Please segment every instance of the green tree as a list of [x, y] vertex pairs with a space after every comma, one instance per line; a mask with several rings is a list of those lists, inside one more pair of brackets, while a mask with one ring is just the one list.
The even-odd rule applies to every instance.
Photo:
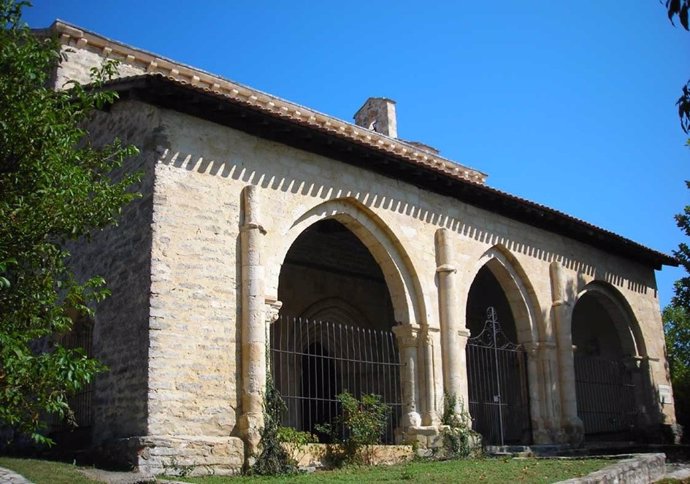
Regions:
[[68, 266], [67, 242], [81, 238], [116, 222], [122, 206], [136, 197], [130, 188], [137, 179], [136, 175], [113, 175], [127, 157], [136, 153], [136, 148], [124, 146], [117, 141], [97, 149], [89, 143], [85, 127], [94, 111], [114, 101], [117, 94], [99, 89], [116, 68], [111, 62], [92, 72], [93, 84], [89, 89], [71, 82], [56, 91], [50, 87], [50, 74], [62, 58], [57, 39], [40, 39], [21, 20], [22, 9], [29, 3], [13, 0], [0, 0], [0, 424], [30, 435], [38, 442], [50, 442], [41, 433], [43, 416], [52, 414], [62, 418], [69, 415], [68, 397], [90, 382], [103, 366], [85, 355], [84, 350], [63, 348], [54, 336], [70, 331], [72, 324], [71, 314], [92, 315], [94, 304], [107, 295], [104, 280], [98, 276], [79, 282]]
[[[690, 247], [685, 243], [680, 243], [678, 249], [674, 251], [674, 255], [686, 271], [686, 275], [674, 283], [674, 295], [670, 305], [663, 310], [663, 318], [667, 352], [667, 356], [674, 391], [676, 415], [679, 423], [685, 427], [687, 433], [690, 428]], [[689, 30], [688, 14], [690, 7], [690, 0], [667, 0], [666, 5], [668, 16], [672, 23], [676, 17], [684, 29]], [[690, 134], [690, 80], [682, 89], [682, 93], [676, 104], [682, 129], [686, 134]], [[683, 213], [675, 215], [676, 223], [686, 236], [690, 236], [690, 205], [685, 207]], [[686, 186], [690, 189], [690, 182], [686, 181]], [[687, 144], [690, 146], [690, 138]]]
[[[690, 30], [689, 16], [690, 10], [690, 0], [666, 0], [666, 7], [669, 20], [675, 25], [674, 20], [677, 18], [681, 25], [686, 31]], [[682, 89], [682, 94], [676, 104], [678, 107], [678, 113], [682, 128], [686, 134], [690, 134], [690, 80]], [[690, 139], [688, 143], [690, 146]]]

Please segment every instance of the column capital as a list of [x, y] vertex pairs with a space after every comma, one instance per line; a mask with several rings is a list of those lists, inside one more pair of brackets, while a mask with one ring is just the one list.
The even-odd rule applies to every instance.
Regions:
[[266, 308], [265, 315], [266, 319], [266, 323], [271, 324], [278, 320], [280, 310], [282, 306], [282, 302], [278, 300], [274, 297], [266, 297], [265, 300]]
[[418, 345], [419, 337], [421, 333], [421, 328], [405, 324], [401, 324], [393, 327], [392, 330], [396, 337], [401, 348], [402, 347], [415, 347]]
[[550, 349], [554, 349], [557, 347], [556, 343], [549, 341], [536, 341], [534, 342], [530, 342], [522, 343], [523, 347], [528, 351], [537, 350]]
[[649, 361], [659, 360], [647, 356], [635, 355], [629, 355], [622, 358], [622, 362], [628, 370], [641, 370], [644, 366], [649, 364]]
[[426, 327], [422, 329], [421, 337], [422, 339], [424, 344], [428, 346], [432, 345], [433, 341], [433, 334], [437, 334], [441, 332], [439, 328]]

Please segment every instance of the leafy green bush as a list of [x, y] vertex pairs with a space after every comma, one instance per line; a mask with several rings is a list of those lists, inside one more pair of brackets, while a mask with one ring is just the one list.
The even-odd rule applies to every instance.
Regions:
[[302, 457], [305, 455], [305, 449], [309, 444], [318, 442], [318, 439], [312, 433], [297, 430], [291, 427], [286, 427], [279, 427], [277, 436], [279, 441], [282, 445], [294, 465], [297, 466]]
[[472, 421], [470, 415], [464, 411], [464, 407], [460, 401], [460, 412], [455, 411], [458, 405], [457, 395], [445, 393], [443, 413], [441, 420], [443, 425], [448, 426], [442, 431], [443, 443], [443, 457], [450, 458], [463, 458], [480, 453], [481, 436], [472, 430], [469, 424]]
[[380, 443], [387, 424], [390, 411], [390, 407], [381, 401], [381, 397], [373, 394], [363, 395], [360, 401], [347, 391], [338, 395], [337, 400], [341, 403], [342, 412], [332, 423], [316, 426], [317, 431], [330, 434], [337, 445], [337, 449], [330, 451], [331, 461], [335, 464], [342, 462], [349, 463], [361, 463], [370, 464], [372, 456], [371, 451], [371, 446]]
[[282, 445], [279, 437], [281, 417], [287, 407], [279, 392], [276, 388], [269, 372], [267, 376], [266, 391], [264, 399], [264, 426], [261, 433], [261, 452], [253, 466], [247, 472], [248, 474], [265, 475], [276, 475], [293, 473], [298, 470], [294, 461]]

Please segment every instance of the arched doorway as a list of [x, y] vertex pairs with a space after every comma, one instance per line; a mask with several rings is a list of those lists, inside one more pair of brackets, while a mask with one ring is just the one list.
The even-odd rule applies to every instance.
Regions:
[[327, 437], [316, 430], [318, 425], [332, 421], [339, 412], [338, 394], [346, 391], [359, 398], [362, 394], [377, 394], [393, 409], [385, 440], [392, 443], [402, 408], [399, 373], [400, 366], [396, 342], [391, 330], [395, 321], [390, 294], [382, 270], [367, 248], [353, 232], [335, 219], [328, 218], [310, 225], [294, 241], [287, 253], [280, 272], [278, 297], [282, 304], [280, 319], [271, 326], [271, 366], [276, 386], [287, 403], [288, 411], [282, 424], [317, 434], [324, 441]]
[[[516, 308], [510, 307], [520, 304], [515, 296], [510, 299], [496, 274], [507, 281], [509, 277], [501, 265], [493, 259], [480, 269], [471, 285], [467, 301], [466, 323], [471, 335], [466, 347], [469, 399], [469, 409], [473, 424], [473, 429], [483, 436], [484, 444], [500, 445], [511, 444], [526, 444], [531, 442], [531, 426], [527, 372], [527, 358], [523, 347], [520, 343], [515, 318]], [[518, 314], [526, 314], [524, 307]]]
[[586, 440], [628, 440], [633, 437], [640, 415], [640, 405], [635, 373], [640, 371], [636, 365], [637, 347], [630, 315], [613, 290], [602, 284], [593, 283], [581, 294], [573, 310], [572, 321], [572, 336], [574, 348], [574, 359], [578, 416], [583, 423]]

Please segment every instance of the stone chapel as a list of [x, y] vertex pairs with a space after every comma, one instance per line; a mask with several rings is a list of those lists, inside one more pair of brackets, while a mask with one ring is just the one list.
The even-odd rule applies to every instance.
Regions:
[[556, 444], [578, 446], [587, 441], [658, 441], [677, 429], [654, 271], [676, 259], [551, 208], [491, 188], [485, 174], [444, 158], [432, 147], [398, 138], [395, 101], [371, 97], [356, 113], [352, 124], [203, 71], [112, 40], [59, 20], [43, 32], [58, 36], [68, 58], [54, 72], [56, 89], [69, 80], [89, 83], [89, 69], [108, 59], [119, 60], [119, 74], [107, 87], [119, 93], [119, 101], [96, 116], [89, 129], [92, 140], [107, 142], [115, 136], [141, 149], [125, 168], [143, 171], [142, 197], [125, 209], [120, 223], [73, 252], [78, 273], [104, 275], [112, 292], [82, 333], [92, 354], [110, 367], [78, 401], [77, 412], [83, 444], [147, 472], [162, 473], [181, 465], [216, 474], [236, 473], [258, 447], [267, 374], [288, 404], [283, 424], [311, 432], [338, 413], [338, 393], [377, 393], [392, 409], [385, 442], [418, 442], [422, 448], [438, 444], [444, 398], [455, 397], [457, 413], [469, 419], [486, 444]]

